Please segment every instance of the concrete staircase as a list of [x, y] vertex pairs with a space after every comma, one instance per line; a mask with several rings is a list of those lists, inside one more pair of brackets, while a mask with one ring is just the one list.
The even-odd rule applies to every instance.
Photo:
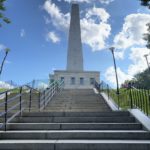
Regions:
[[[95, 94], [90, 90], [79, 90], [81, 91], [67, 91], [71, 92], [67, 95], [65, 90], [62, 94], [58, 94], [50, 103], [44, 112], [39, 112], [23, 113], [23, 116], [17, 118], [11, 123], [7, 127], [8, 131], [0, 131], [0, 149], [7, 150], [60, 150], [150, 150], [150, 133], [143, 129], [142, 125], [136, 121], [134, 117], [130, 115], [130, 113], [126, 111], [121, 111], [115, 112], [111, 111], [102, 98]], [[53, 107], [57, 109], [48, 110]], [[65, 95], [69, 98], [65, 98]], [[72, 97], [68, 96], [68, 95], [72, 95]], [[87, 103], [85, 102], [87, 97]]]
[[66, 112], [100, 112], [106, 112], [110, 111], [110, 109], [103, 99], [97, 94], [96, 95], [92, 89], [82, 89], [78, 90], [73, 89], [71, 90], [64, 90], [60, 93], [55, 96], [46, 108], [45, 111]]

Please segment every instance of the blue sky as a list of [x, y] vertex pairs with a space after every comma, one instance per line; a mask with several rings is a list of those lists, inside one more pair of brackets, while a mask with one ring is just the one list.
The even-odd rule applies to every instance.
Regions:
[[[2, 28], [0, 28], [0, 59], [1, 61], [4, 54], [3, 47], [8, 47], [12, 50], [9, 54], [0, 80], [5, 81], [13, 80], [15, 83], [22, 84], [32, 81], [34, 79], [47, 79], [49, 74], [53, 72], [54, 69], [64, 70], [66, 68], [67, 46], [70, 15], [70, 0], [9, 0], [5, 3], [7, 10], [4, 15], [11, 19], [12, 23], [8, 25], [4, 24]], [[116, 47], [116, 60], [118, 68], [119, 80], [120, 83], [127, 79], [132, 79], [135, 73], [143, 71], [147, 67], [143, 55], [150, 52], [145, 47], [145, 42], [142, 38], [143, 33], [145, 33], [147, 28], [145, 25], [150, 19], [149, 10], [146, 8], [141, 6], [139, 0], [81, 0], [80, 3], [81, 28], [82, 36], [84, 59], [84, 70], [96, 70], [101, 72], [101, 79], [111, 84], [115, 84], [115, 78], [114, 74], [112, 56], [108, 48], [112, 45]]]

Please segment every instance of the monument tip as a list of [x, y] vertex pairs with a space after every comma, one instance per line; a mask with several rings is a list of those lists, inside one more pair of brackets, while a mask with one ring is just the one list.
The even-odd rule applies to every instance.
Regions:
[[70, 3], [74, 4], [78, 4], [78, 1], [76, 0], [72, 0], [72, 2]]

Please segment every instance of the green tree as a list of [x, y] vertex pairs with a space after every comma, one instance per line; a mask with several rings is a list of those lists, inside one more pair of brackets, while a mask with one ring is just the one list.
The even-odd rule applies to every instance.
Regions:
[[[150, 49], [150, 23], [147, 24], [148, 28], [148, 30], [147, 28], [148, 33], [145, 33], [144, 36], [144, 40], [148, 41], [147, 42], [146, 47]], [[141, 5], [144, 6], [148, 7], [150, 10], [150, 0], [139, 0], [141, 1]]]
[[149, 33], [144, 34], [144, 40], [148, 41], [147, 42], [146, 47], [150, 49], [150, 23], [147, 24], [148, 28], [147, 30], [148, 32]]
[[139, 0], [141, 1], [141, 5], [144, 6], [149, 7], [150, 9], [150, 0]]
[[0, 28], [2, 26], [2, 22], [4, 22], [8, 24], [11, 22], [6, 16], [5, 18], [4, 12], [6, 9], [4, 5], [4, 2], [7, 0], [0, 0]]
[[6, 58], [10, 50], [11, 49], [7, 48], [5, 50], [5, 55], [2, 61], [0, 69], [0, 76], [1, 76], [3, 69], [4, 63], [5, 65]]
[[149, 69], [146, 69], [144, 72], [136, 74], [135, 76], [136, 80], [136, 85], [142, 87], [149, 89], [150, 89], [150, 74]]

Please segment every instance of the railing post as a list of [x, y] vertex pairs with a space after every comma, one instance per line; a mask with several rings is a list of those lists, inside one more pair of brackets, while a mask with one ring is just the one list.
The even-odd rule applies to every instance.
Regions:
[[30, 113], [31, 107], [32, 95], [32, 89], [30, 89], [30, 90], [29, 94], [30, 92], [29, 99], [29, 111]]
[[109, 85], [107, 83], [107, 90], [108, 100], [109, 98]]
[[150, 108], [150, 93], [148, 91], [148, 99], [149, 103], [148, 108], [149, 106], [148, 112], [148, 116], [150, 112], [150, 110], [149, 112]]
[[116, 94], [117, 94], [118, 106], [118, 111], [120, 107], [120, 97], [119, 99], [120, 94], [118, 90], [117, 90]]
[[[148, 104], [149, 98], [148, 91], [145, 90], [146, 97], [145, 101], [146, 99], [145, 105], [146, 109], [145, 107], [146, 111], [147, 117], [149, 114], [149, 104], [148, 106], [149, 102]], [[148, 95], [148, 99], [147, 97]]]
[[20, 87], [20, 95], [19, 99], [20, 105], [20, 116], [22, 116], [22, 87]]
[[7, 128], [7, 107], [8, 107], [7, 103], [8, 97], [8, 93], [6, 91], [5, 96], [5, 126], [4, 127], [6, 132]]
[[44, 108], [45, 110], [46, 102], [46, 97], [45, 96], [46, 92], [45, 89], [43, 93], [44, 95]]
[[39, 91], [39, 112], [41, 108], [41, 93]]
[[129, 85], [129, 91], [130, 89], [129, 93], [130, 97], [130, 101], [131, 109], [133, 108], [133, 104], [132, 93], [132, 88], [130, 83]]

